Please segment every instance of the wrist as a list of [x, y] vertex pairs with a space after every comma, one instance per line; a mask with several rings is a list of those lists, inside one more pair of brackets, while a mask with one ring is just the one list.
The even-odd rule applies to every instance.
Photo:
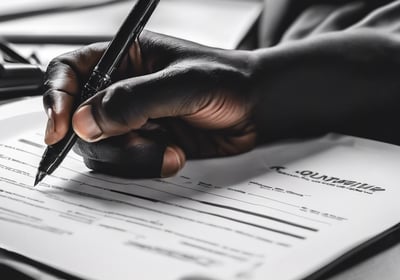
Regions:
[[307, 116], [310, 114], [303, 112], [308, 108], [307, 101], [303, 100], [302, 93], [305, 88], [305, 83], [309, 85], [312, 84], [312, 80], [302, 78], [303, 70], [301, 66], [306, 67], [307, 61], [300, 62], [299, 60], [306, 58], [296, 48], [277, 47], [275, 48], [262, 49], [251, 51], [251, 88], [253, 100], [252, 118], [256, 128], [259, 143], [271, 142], [299, 136], [307, 132]]

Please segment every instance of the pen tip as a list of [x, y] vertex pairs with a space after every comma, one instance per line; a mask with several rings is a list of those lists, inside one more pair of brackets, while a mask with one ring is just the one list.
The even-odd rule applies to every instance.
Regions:
[[34, 186], [35, 186], [40, 183], [47, 174], [45, 172], [39, 171], [38, 172], [35, 179]]

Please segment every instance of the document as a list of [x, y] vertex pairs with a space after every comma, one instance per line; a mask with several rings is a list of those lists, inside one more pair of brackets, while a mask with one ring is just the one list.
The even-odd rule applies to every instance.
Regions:
[[189, 161], [183, 170], [174, 177], [166, 179], [131, 180], [94, 173], [86, 168], [79, 156], [71, 152], [59, 169], [36, 187], [32, 187], [37, 167], [44, 149], [43, 133], [46, 120], [38, 97], [0, 107], [0, 247], [36, 260], [76, 276], [88, 279], [156, 279], [178, 280], [201, 279], [255, 279], [294, 280], [306, 277], [362, 243], [400, 223], [400, 196], [398, 164], [400, 157], [400, 147], [347, 136], [335, 135], [304, 141], [293, 141], [260, 147], [246, 154], [227, 158]]

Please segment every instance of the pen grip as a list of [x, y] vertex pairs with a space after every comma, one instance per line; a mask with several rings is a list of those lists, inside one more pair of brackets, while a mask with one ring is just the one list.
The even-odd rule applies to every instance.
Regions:
[[[59, 165], [64, 159], [75, 143], [78, 137], [74, 132], [71, 125], [66, 135], [60, 141], [55, 144], [48, 146], [45, 152], [41, 162], [39, 166], [39, 170], [44, 172], [47, 174], [51, 174]], [[101, 73], [95, 69], [92, 74], [88, 81], [85, 85], [81, 93], [80, 100], [77, 104], [78, 105], [95, 95], [99, 91], [103, 89], [108, 86], [111, 82], [110, 77]], [[42, 166], [47, 166], [46, 170], [41, 170]]]
[[111, 79], [109, 75], [107, 74], [101, 73], [96, 67], [95, 69], [92, 73], [88, 81], [85, 85], [81, 93], [80, 100], [79, 104], [80, 103], [84, 102], [93, 96], [99, 91], [105, 88], [111, 84]]

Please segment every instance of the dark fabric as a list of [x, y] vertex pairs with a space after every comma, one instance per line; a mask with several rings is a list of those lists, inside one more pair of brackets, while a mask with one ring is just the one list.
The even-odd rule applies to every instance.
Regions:
[[370, 28], [387, 32], [398, 32], [400, 28], [400, 1], [376, 0], [264, 0], [265, 7], [261, 22], [259, 34], [259, 41], [260, 47], [269, 47], [289, 41], [306, 38], [328, 32], [332, 32], [358, 28]]

